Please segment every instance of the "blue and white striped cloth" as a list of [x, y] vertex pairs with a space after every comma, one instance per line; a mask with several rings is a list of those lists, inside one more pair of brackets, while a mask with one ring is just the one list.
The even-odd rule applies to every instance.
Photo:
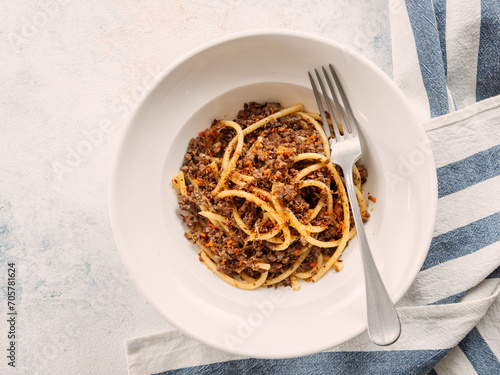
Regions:
[[475, 0], [471, 1], [455, 0], [390, 0], [390, 7], [393, 54], [394, 79], [412, 103], [422, 121], [455, 112], [481, 100], [500, 95], [500, 2], [496, 0]]
[[174, 330], [156, 335], [126, 341], [129, 375], [162, 374], [459, 374], [500, 374], [500, 180], [500, 2], [493, 0], [460, 1], [456, 0], [390, 0], [394, 79], [412, 103], [426, 130], [431, 143], [437, 168], [439, 200], [435, 233], [427, 258], [415, 282], [397, 306], [403, 328], [403, 334], [399, 341], [390, 347], [380, 348], [370, 342], [366, 333], [328, 351], [301, 358], [277, 360], [267, 360], [237, 357], [205, 346]]

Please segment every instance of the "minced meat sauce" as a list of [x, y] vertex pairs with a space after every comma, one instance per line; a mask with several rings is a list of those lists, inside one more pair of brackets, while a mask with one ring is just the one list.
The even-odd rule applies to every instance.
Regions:
[[[286, 250], [274, 251], [267, 247], [269, 243], [265, 241], [253, 240], [237, 226], [232, 218], [232, 209], [234, 205], [240, 209], [244, 204], [246, 209], [240, 214], [248, 228], [260, 233], [270, 231], [274, 225], [270, 220], [263, 220], [263, 210], [256, 205], [241, 198], [219, 198], [211, 194], [218, 182], [218, 175], [213, 167], [214, 160], [222, 158], [227, 145], [236, 135], [236, 131], [229, 127], [221, 127], [216, 119], [211, 126], [190, 141], [181, 170], [186, 177], [187, 196], [180, 198], [179, 205], [183, 213], [183, 219], [189, 228], [185, 235], [190, 241], [202, 243], [221, 259], [216, 270], [235, 278], [238, 270], [244, 269], [249, 276], [257, 278], [261, 275], [250, 267], [257, 263], [270, 264], [268, 279], [278, 276], [289, 268], [297, 259], [302, 248], [310, 245], [291, 227], [292, 236], [298, 236]], [[243, 149], [235, 169], [242, 174], [255, 177], [249, 184], [270, 192], [274, 185], [281, 206], [292, 211], [300, 221], [304, 220], [320, 199], [324, 191], [314, 186], [299, 189], [294, 179], [298, 172], [315, 161], [306, 160], [294, 163], [294, 158], [301, 153], [324, 153], [320, 135], [312, 125], [305, 122], [299, 114], [290, 114], [270, 122], [245, 136]], [[334, 201], [333, 216], [326, 214], [325, 208], [309, 224], [329, 227], [318, 235], [318, 240], [328, 241], [340, 238], [341, 231], [337, 227], [343, 216], [342, 206], [335, 184], [331, 183]], [[244, 129], [257, 121], [281, 110], [280, 103], [250, 103], [245, 104], [234, 120]], [[314, 272], [318, 256], [322, 253], [330, 257], [335, 249], [312, 246], [309, 254], [296, 272]], [[200, 214], [200, 202], [214, 212], [227, 218], [229, 233], [216, 227]], [[325, 183], [330, 180], [327, 169], [320, 169], [308, 175], [307, 179], [314, 179]], [[368, 171], [362, 166], [358, 166], [362, 184], [366, 181]], [[274, 286], [289, 286], [292, 282], [287, 278]], [[239, 189], [229, 178], [226, 189]], [[364, 221], [368, 220], [369, 214], [365, 211], [362, 216]]]

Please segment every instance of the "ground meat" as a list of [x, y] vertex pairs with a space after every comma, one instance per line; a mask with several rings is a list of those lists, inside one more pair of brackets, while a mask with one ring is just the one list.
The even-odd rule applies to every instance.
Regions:
[[368, 173], [364, 165], [358, 165], [358, 170], [360, 174], [361, 180], [361, 184], [364, 184], [366, 181], [368, 177]]

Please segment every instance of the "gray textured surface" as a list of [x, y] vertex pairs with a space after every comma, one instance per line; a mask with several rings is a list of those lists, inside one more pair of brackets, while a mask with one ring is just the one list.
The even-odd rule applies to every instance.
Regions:
[[[391, 65], [388, 1], [272, 1], [148, 1], [138, 5], [131, 1], [44, 1], [2, 2], [0, 13], [0, 180], [0, 347], [4, 353], [7, 343], [6, 302], [7, 262], [15, 262], [17, 266], [17, 374], [117, 374], [126, 372], [124, 339], [162, 331], [170, 326], [136, 290], [120, 261], [110, 229], [107, 200], [110, 165], [127, 116], [160, 72], [178, 57], [205, 42], [233, 32], [258, 28], [284, 28], [311, 32], [328, 37], [352, 47], [370, 59], [390, 75]], [[3, 353], [0, 359], [0, 373], [11, 373]]]

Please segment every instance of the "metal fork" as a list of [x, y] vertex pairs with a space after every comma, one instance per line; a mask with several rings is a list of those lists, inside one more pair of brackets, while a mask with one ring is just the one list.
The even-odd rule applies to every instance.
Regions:
[[[327, 117], [322, 102], [320, 93], [310, 72], [308, 73], [326, 133], [330, 140], [331, 160], [342, 168], [348, 194], [357, 231], [364, 269], [365, 278], [367, 309], [367, 328], [370, 339], [377, 345], [384, 346], [392, 344], [399, 338], [401, 331], [399, 317], [383, 283], [372, 256], [370, 248], [366, 237], [356, 194], [354, 189], [353, 172], [354, 163], [363, 155], [356, 121], [344, 91], [333, 66], [329, 65], [330, 75], [323, 66], [322, 70], [334, 103], [333, 107], [320, 74], [315, 69], [315, 74], [322, 92], [328, 111], [331, 115], [332, 125], [328, 124]], [[342, 125], [342, 133], [339, 128], [338, 123]], [[333, 77], [334, 86], [329, 75]]]

